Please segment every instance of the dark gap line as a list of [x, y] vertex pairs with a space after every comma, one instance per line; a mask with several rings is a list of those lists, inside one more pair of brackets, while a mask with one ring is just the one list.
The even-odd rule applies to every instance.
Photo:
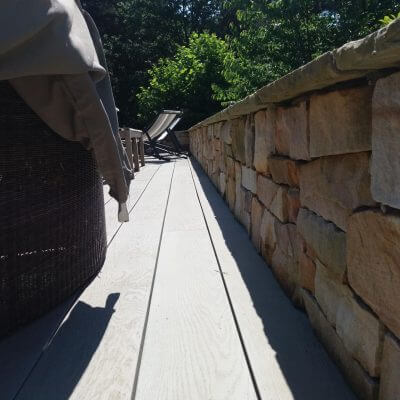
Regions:
[[[136, 201], [128, 211], [129, 215], [131, 214], [131, 213], [142, 197], [153, 179], [158, 171], [160, 170], [161, 166], [159, 166], [150, 179], [141, 193]], [[108, 248], [120, 230], [124, 224], [125, 223], [120, 223], [119, 227], [117, 229], [114, 234], [109, 241], [107, 245], [107, 249]]]
[[220, 274], [229, 305], [233, 318], [234, 322], [245, 358], [254, 388], [258, 400], [262, 400], [260, 392], [253, 369], [251, 363], [250, 359], [240, 327], [233, 303], [223, 271], [214, 242], [208, 222], [205, 213], [200, 197], [198, 189], [194, 178], [194, 174], [191, 160], [190, 159], [189, 165], [197, 197], [203, 216], [204, 221], [206, 225], [207, 230], [209, 237], [213, 250], [218, 266]]
[[[37, 359], [27, 374], [13, 398], [13, 400], [16, 400], [29, 379], [42, 358], [45, 352], [49, 347], [54, 339], [61, 328], [63, 322], [68, 314], [73, 308], [82, 294], [98, 276], [101, 272], [101, 269], [94, 277], [90, 278], [86, 284], [78, 290], [76, 294], [71, 296], [72, 298], [71, 305], [65, 312], [60, 320], [60, 322], [50, 336], [49, 340], [47, 341], [41, 350], [39, 355]], [[145, 192], [158, 171], [161, 169], [161, 164], [156, 170], [149, 180], [142, 192], [136, 201], [129, 210], [129, 215], [131, 213]], [[123, 224], [122, 222], [112, 237], [107, 245], [107, 249], [111, 244], [114, 239], [121, 228]]]
[[131, 398], [133, 400], [136, 398], [137, 390], [139, 381], [140, 369], [142, 361], [146, 336], [151, 308], [153, 295], [157, 273], [161, 248], [165, 225], [169, 204], [176, 164], [174, 161], [174, 167], [172, 172], [168, 194], [163, 219], [157, 252], [154, 271], [151, 285], [150, 290], [149, 298], [146, 313], [145, 320], [142, 333], [140, 345], [133, 386]]

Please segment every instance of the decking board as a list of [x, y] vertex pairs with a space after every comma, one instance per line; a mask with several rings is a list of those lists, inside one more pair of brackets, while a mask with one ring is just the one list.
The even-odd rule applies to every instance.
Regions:
[[314, 335], [305, 314], [294, 308], [279, 286], [271, 271], [256, 251], [245, 230], [233, 217], [229, 209], [211, 182], [195, 161], [192, 165], [194, 179], [220, 264], [224, 272], [224, 276], [259, 390], [262, 400], [355, 400], [356, 398], [338, 370]]
[[[129, 204], [131, 222], [122, 226], [118, 223], [116, 201], [107, 201], [106, 207], [109, 241], [107, 260], [100, 274], [77, 299], [72, 297], [50, 313], [0, 343], [0, 399], [67, 400], [117, 399], [150, 400], [257, 400], [255, 381], [261, 400], [354, 400], [354, 396], [314, 335], [305, 315], [294, 308], [277, 284], [271, 272], [253, 247], [246, 232], [236, 221], [210, 181], [197, 165], [185, 160], [168, 163], [151, 160], [132, 183]], [[154, 275], [155, 279], [150, 311], [148, 307]], [[146, 336], [142, 331], [148, 317]]]
[[[128, 211], [131, 212], [133, 207], [144, 191], [149, 183], [155, 175], [160, 167], [159, 165], [151, 164], [143, 168], [139, 173], [135, 174], [135, 178], [132, 182], [130, 188], [130, 194], [128, 198], [127, 205]], [[109, 244], [121, 224], [118, 220], [118, 202], [111, 198], [112, 199], [105, 204], [105, 215], [107, 235], [107, 243]]]
[[[21, 329], [14, 334], [0, 341], [0, 398], [3, 400], [13, 399], [20, 388], [41, 356], [44, 348], [48, 345], [49, 341], [60, 325], [68, 311], [75, 302], [76, 296], [72, 296], [59, 306], [41, 318], [29, 325]], [[159, 165], [154, 165], [143, 169], [140, 174], [136, 175], [137, 180], [140, 184], [141, 190], [136, 190], [137, 185], [132, 185], [130, 198], [135, 201], [142, 192], [144, 183], [149, 181], [153, 174], [159, 167]], [[110, 221], [117, 221], [117, 211], [108, 214]], [[114, 229], [118, 228], [120, 224], [116, 224]], [[112, 203], [116, 203], [113, 199]]]
[[207, 399], [256, 400], [254, 389], [227, 300], [210, 240], [196, 195], [188, 163], [180, 160], [177, 165], [172, 185], [170, 201], [168, 206], [147, 330], [135, 399], [140, 400], [203, 400]]

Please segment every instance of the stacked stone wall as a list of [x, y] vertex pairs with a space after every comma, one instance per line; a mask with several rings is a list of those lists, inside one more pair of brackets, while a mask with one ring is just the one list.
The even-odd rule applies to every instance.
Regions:
[[392, 73], [373, 80], [360, 80], [306, 94], [283, 104], [271, 104], [260, 110], [234, 119], [196, 127], [190, 131], [190, 149], [225, 199], [235, 216], [245, 227], [255, 246], [272, 270], [283, 289], [298, 307], [304, 308], [316, 333], [347, 378], [361, 399], [399, 400], [400, 396], [400, 111], [400, 72]]

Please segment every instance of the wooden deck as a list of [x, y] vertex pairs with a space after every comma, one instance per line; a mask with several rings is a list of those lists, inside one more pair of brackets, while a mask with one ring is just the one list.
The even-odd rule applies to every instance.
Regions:
[[0, 343], [0, 399], [65, 400], [124, 399], [147, 400], [346, 400], [355, 398], [338, 371], [314, 336], [305, 315], [294, 308], [278, 286], [270, 271], [254, 249], [245, 231], [236, 221], [207, 178], [196, 165], [187, 160], [165, 163], [152, 159], [137, 175], [132, 185], [129, 205], [131, 222], [123, 225], [117, 224], [117, 204], [105, 196], [108, 237], [108, 256], [102, 272], [86, 289], [41, 319]]

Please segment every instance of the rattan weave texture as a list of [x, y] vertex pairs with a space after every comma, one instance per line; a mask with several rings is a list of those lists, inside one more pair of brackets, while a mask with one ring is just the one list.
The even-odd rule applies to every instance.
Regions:
[[66, 141], [47, 127], [16, 93], [7, 81], [0, 83], [0, 337], [44, 314], [72, 294], [98, 272], [104, 262], [106, 251], [106, 239], [102, 182], [91, 154], [79, 143]]

